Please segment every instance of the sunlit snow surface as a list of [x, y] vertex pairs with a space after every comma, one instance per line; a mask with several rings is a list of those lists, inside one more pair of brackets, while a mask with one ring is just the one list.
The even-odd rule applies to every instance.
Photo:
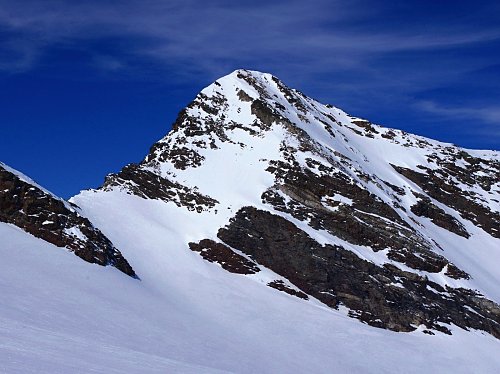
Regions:
[[[267, 269], [250, 276], [231, 274], [188, 249], [187, 242], [216, 238], [217, 231], [243, 206], [250, 205], [282, 215], [319, 242], [342, 245], [362, 258], [380, 265], [389, 261], [386, 251], [375, 252], [368, 247], [353, 245], [322, 231], [315, 231], [305, 223], [262, 203], [260, 194], [274, 184], [274, 176], [265, 171], [270, 160], [281, 159], [280, 144], [284, 140], [293, 147], [298, 142], [281, 127], [274, 126], [262, 136], [253, 136], [238, 128], [225, 133], [235, 143], [217, 142], [218, 149], [197, 149], [205, 159], [200, 167], [177, 170], [167, 161], [153, 171], [220, 201], [214, 208], [197, 213], [171, 203], [134, 197], [118, 187], [109, 191], [84, 191], [72, 199], [82, 211], [113, 243], [130, 263], [140, 278], [136, 281], [113, 268], [91, 265], [10, 225], [0, 224], [0, 296], [0, 371], [15, 372], [180, 373], [230, 372], [243, 373], [321, 373], [344, 372], [411, 373], [415, 372], [496, 373], [500, 371], [500, 341], [483, 332], [466, 331], [451, 325], [452, 337], [438, 332], [433, 336], [425, 335], [422, 328], [410, 333], [398, 333], [368, 326], [347, 316], [346, 309], [332, 310], [314, 299], [304, 301], [266, 286], [267, 281], [281, 278]], [[391, 143], [379, 136], [372, 139], [356, 135], [345, 127], [333, 127], [335, 139], [308, 114], [310, 123], [299, 117], [267, 74], [253, 73], [257, 79], [264, 80], [272, 95], [285, 109], [284, 115], [310, 135], [319, 146], [346, 154], [358, 168], [396, 185], [419, 190], [416, 186], [395, 172], [387, 162], [406, 167], [426, 164], [428, 150]], [[424, 217], [418, 218], [419, 230], [445, 248], [443, 255], [472, 276], [471, 280], [454, 280], [442, 274], [424, 274], [437, 283], [476, 289], [493, 300], [500, 302], [500, 242], [458, 215], [455, 211], [433, 201], [464, 224], [472, 237], [465, 239], [432, 224]], [[241, 88], [254, 99], [259, 93], [234, 73], [201, 91], [209, 97], [220, 92], [231, 102], [225, 117], [248, 125], [256, 119], [250, 110], [250, 103], [238, 100], [237, 91]], [[349, 124], [352, 118], [342, 111], [310, 100], [308, 111], [329, 112], [341, 123]], [[369, 182], [364, 187], [384, 201], [391, 201], [391, 196]], [[475, 156], [498, 158], [498, 152], [466, 150]], [[326, 160], [315, 154], [298, 154], [297, 159], [303, 163], [306, 156], [324, 164]], [[401, 203], [409, 208], [417, 200], [408, 193]], [[412, 136], [429, 142], [432, 149], [450, 145]], [[349, 199], [337, 194], [332, 200], [350, 205]], [[207, 114], [191, 107], [192, 114], [202, 118]]]
[[[142, 238], [136, 243], [146, 257], [155, 249], [169, 260], [156, 265], [153, 258], [148, 265], [140, 264], [144, 281], [137, 281], [110, 267], [105, 268], [86, 263], [74, 256], [7, 224], [0, 224], [0, 238], [10, 238], [0, 246], [0, 291], [3, 299], [0, 305], [0, 372], [11, 373], [205, 373], [218, 372], [257, 373], [406, 372], [495, 373], [500, 366], [500, 342], [488, 334], [454, 328], [452, 336], [441, 334], [429, 336], [418, 331], [411, 333], [397, 333], [371, 327], [313, 302], [306, 302], [261, 285], [244, 276], [236, 277], [204, 262], [175, 242], [162, 241], [162, 227], [169, 219], [142, 227], [143, 220], [139, 219], [130, 233], [119, 244], [137, 237], [138, 231], [142, 231]], [[157, 215], [165, 208], [148, 206]], [[136, 198], [129, 197], [123, 203], [134, 205]]]

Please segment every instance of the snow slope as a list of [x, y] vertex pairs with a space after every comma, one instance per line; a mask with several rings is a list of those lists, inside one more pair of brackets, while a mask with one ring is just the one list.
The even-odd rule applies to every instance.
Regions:
[[[500, 366], [499, 341], [487, 334], [456, 329], [453, 336], [397, 333], [364, 325], [335, 311], [312, 302], [304, 302], [266, 287], [261, 287], [245, 276], [235, 277], [208, 265], [171, 244], [170, 262], [164, 265], [163, 272], [174, 271], [160, 287], [152, 284], [148, 280], [138, 281], [124, 275], [117, 270], [88, 264], [65, 252], [10, 225], [0, 223], [1, 251], [0, 273], [2, 301], [0, 305], [0, 371], [7, 373], [65, 373], [69, 372], [122, 373], [209, 373], [213, 372], [258, 373], [294, 372], [299, 373], [359, 372], [410, 373], [424, 372], [495, 373]], [[144, 236], [157, 235], [158, 227], [145, 230]], [[181, 265], [187, 274], [178, 280]], [[131, 201], [121, 201], [133, 205], [135, 197], [130, 197]], [[145, 239], [138, 244], [147, 245]]]

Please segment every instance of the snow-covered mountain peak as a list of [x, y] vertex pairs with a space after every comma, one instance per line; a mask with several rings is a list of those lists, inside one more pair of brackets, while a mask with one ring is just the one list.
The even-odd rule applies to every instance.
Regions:
[[[73, 200], [109, 231], [109, 235], [117, 241], [140, 275], [147, 274], [153, 283], [171, 285], [172, 279], [163, 277], [166, 269], [182, 279], [207, 270], [198, 261], [215, 262], [229, 272], [252, 274], [249, 278], [291, 294], [300, 292], [333, 308], [346, 307], [349, 315], [374, 326], [400, 331], [411, 331], [421, 324], [432, 330], [448, 332], [442, 323], [484, 329], [498, 337], [500, 333], [499, 320], [489, 325], [479, 315], [500, 313], [500, 309], [487, 298], [500, 301], [499, 275], [495, 260], [499, 260], [500, 189], [498, 153], [473, 151], [377, 125], [350, 115], [333, 106], [322, 104], [289, 87], [272, 75], [238, 69], [203, 89], [187, 107], [181, 111], [170, 132], [154, 145], [141, 163], [128, 165], [120, 173], [109, 175], [100, 191], [83, 192]], [[139, 240], [144, 234], [144, 225], [134, 231], [138, 215], [146, 226], [155, 223], [145, 243]], [[189, 265], [182, 271], [167, 265], [170, 257]], [[121, 216], [118, 226], [109, 224], [111, 214]], [[165, 240], [176, 244], [171, 253], [162, 246]], [[141, 253], [130, 246], [129, 242], [141, 243]], [[129, 231], [125, 242], [121, 225]], [[200, 253], [194, 260], [192, 251]]]
[[[270, 74], [238, 69], [203, 89], [188, 106], [181, 111], [170, 132], [153, 145], [141, 163], [126, 165], [119, 173], [108, 175], [101, 189], [83, 191], [67, 203], [8, 166], [0, 164], [0, 264], [2, 300], [0, 314], [1, 362], [7, 371], [68, 372], [76, 371], [171, 372], [390, 372], [498, 372], [500, 332], [500, 152], [469, 150], [374, 124], [318, 102], [289, 87]], [[88, 264], [54, 247], [65, 247], [87, 261], [116, 267], [133, 278], [111, 269]]]
[[[337, 107], [322, 104], [287, 86], [271, 74], [239, 69], [219, 79], [201, 91], [192, 102], [180, 114], [173, 126], [174, 130], [156, 144], [152, 153], [148, 156], [147, 161], [164, 161], [165, 155], [161, 156], [162, 144], [178, 143], [172, 146], [184, 152], [186, 157], [176, 154], [175, 168], [194, 167], [201, 161], [199, 149], [208, 146], [212, 149], [217, 149], [225, 142], [237, 142], [241, 145], [247, 145], [235, 133], [242, 130], [256, 136], [264, 136], [270, 132], [280, 131], [279, 127], [284, 128], [288, 136], [306, 135], [320, 148], [338, 152], [352, 160], [352, 162], [363, 168], [370, 162], [374, 165], [383, 158], [382, 174], [393, 174], [393, 169], [387, 165], [387, 160], [398, 166], [414, 168], [434, 153], [457, 157], [462, 150], [450, 144], [435, 141], [394, 129], [390, 129], [375, 125], [366, 120], [349, 115]], [[498, 152], [483, 153], [485, 157], [498, 161]], [[471, 151], [472, 155], [480, 156], [477, 151]], [[256, 142], [255, 138], [249, 138], [250, 143]], [[417, 150], [409, 153], [408, 148]], [[384, 157], [379, 157], [382, 150]]]

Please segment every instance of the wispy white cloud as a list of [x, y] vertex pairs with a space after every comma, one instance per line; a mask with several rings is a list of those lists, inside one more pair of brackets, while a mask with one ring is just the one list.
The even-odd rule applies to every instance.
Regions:
[[[463, 128], [463, 125], [459, 130], [463, 132], [463, 133], [482, 136], [486, 135], [490, 138], [490, 142], [498, 141], [500, 138], [500, 106], [472, 107], [459, 106], [455, 107], [451, 106], [444, 106], [432, 101], [420, 101], [416, 103], [416, 107], [420, 110], [442, 118], [460, 121], [460, 124], [464, 123], [464, 119], [471, 124], [468, 128]], [[479, 121], [481, 125], [478, 124]]]
[[225, 1], [205, 2], [185, 0], [181, 1], [64, 2], [65, 1], [23, 1], [23, 5], [10, 1], [0, 1], [0, 26], [12, 34], [0, 48], [10, 52], [11, 59], [3, 63], [0, 68], [18, 70], [34, 66], [45, 51], [60, 44], [70, 44], [77, 45], [83, 41], [115, 37], [128, 38], [127, 54], [154, 59], [160, 63], [169, 64], [185, 61], [197, 68], [213, 70], [213, 74], [220, 74], [225, 65], [237, 62], [251, 64], [264, 58], [271, 67], [296, 63], [305, 64], [313, 71], [327, 71], [333, 68], [345, 69], [361, 65], [374, 56], [401, 51], [418, 51], [472, 44], [493, 40], [500, 38], [500, 28], [481, 30], [454, 28], [449, 25], [440, 29], [397, 30], [375, 32], [358, 28], [344, 27], [351, 20], [355, 23], [358, 18], [368, 17], [366, 8], [354, 1], [347, 5], [343, 2], [333, 1], [319, 1], [312, 3], [300, 1], [276, 2], [242, 2], [237, 4]]
[[101, 55], [95, 54], [92, 59], [94, 66], [100, 69], [108, 71], [116, 71], [124, 69], [127, 67], [125, 62], [119, 59], [112, 56], [106, 55]]
[[450, 118], [455, 119], [461, 118], [474, 119], [489, 123], [498, 125], [500, 128], [500, 106], [482, 107], [475, 108], [467, 107], [449, 107], [443, 106], [431, 101], [421, 101], [417, 103], [417, 107], [426, 112]]

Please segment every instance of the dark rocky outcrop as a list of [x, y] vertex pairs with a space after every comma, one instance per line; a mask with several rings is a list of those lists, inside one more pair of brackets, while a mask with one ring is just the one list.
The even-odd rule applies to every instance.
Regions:
[[442, 324], [454, 324], [465, 329], [473, 328], [486, 331], [500, 339], [500, 306], [482, 297], [473, 291], [460, 288], [443, 287], [424, 276], [402, 270], [391, 264], [379, 266], [360, 258], [352, 252], [335, 245], [321, 245], [292, 223], [281, 217], [252, 207], [245, 207], [240, 210], [230, 222], [228, 226], [220, 229], [217, 236], [225, 243], [243, 252], [259, 263], [286, 278], [306, 294], [313, 296], [328, 305], [335, 308], [341, 304], [350, 308], [350, 315], [373, 326], [399, 331], [414, 331], [418, 325], [424, 325], [429, 329], [450, 333], [449, 329]]
[[500, 162], [497, 160], [474, 157], [465, 151], [452, 147], [447, 147], [441, 155], [434, 153], [428, 156], [428, 161], [434, 163], [439, 166], [438, 174], [443, 178], [452, 177], [467, 186], [477, 186], [481, 188], [485, 191], [491, 191], [491, 187], [500, 181]]
[[265, 129], [269, 129], [272, 123], [275, 122], [278, 116], [276, 112], [263, 101], [258, 99], [257, 99], [252, 102], [251, 107], [251, 113], [253, 114], [261, 121], [262, 125]]
[[386, 181], [382, 181], [383, 183], [393, 190], [396, 194], [400, 196], [404, 196], [406, 193], [404, 188], [397, 186]]
[[243, 274], [254, 274], [261, 271], [255, 263], [236, 253], [230, 248], [223, 244], [208, 239], [204, 239], [197, 243], [189, 242], [189, 247], [192, 251], [199, 252], [202, 257], [207, 261], [219, 264], [224, 269], [232, 273]]
[[472, 222], [494, 237], [500, 238], [500, 214], [475, 201], [474, 197], [449, 180], [438, 171], [422, 166], [419, 168], [426, 173], [419, 172], [408, 168], [392, 165], [395, 170], [416, 184], [431, 197], [444, 204], [458, 211], [462, 218], [466, 219]]
[[252, 102], [253, 100], [246, 92], [240, 89], [237, 94], [240, 100], [246, 102]]
[[301, 299], [307, 300], [309, 299], [307, 295], [303, 292], [294, 289], [285, 284], [283, 281], [279, 280], [275, 280], [266, 284], [270, 287], [286, 293], [293, 296], [297, 297]]
[[415, 205], [411, 206], [411, 211], [416, 215], [420, 217], [426, 217], [430, 219], [435, 224], [445, 229], [458, 235], [466, 238], [470, 238], [470, 235], [461, 223], [442, 209], [433, 204], [429, 198], [423, 195], [418, 194], [419, 200]]
[[361, 132], [352, 128], [351, 129], [356, 132], [359, 134], [357, 135], [362, 135], [373, 138], [375, 134], [379, 134], [379, 132], [374, 128], [373, 124], [366, 120], [362, 119], [354, 119], [350, 122], [363, 130], [362, 132]]
[[218, 203], [217, 200], [213, 199], [185, 186], [180, 185], [179, 183], [173, 182], [135, 164], [129, 164], [116, 174], [111, 174], [107, 176], [102, 189], [107, 190], [117, 187], [125, 188], [127, 192], [148, 199], [158, 199], [166, 202], [173, 201], [178, 207], [183, 206], [190, 210], [194, 210], [198, 212], [212, 208]]
[[135, 272], [127, 261], [106, 236], [87, 219], [79, 214], [76, 209], [67, 203], [34, 185], [26, 182], [17, 175], [7, 170], [0, 165], [0, 221], [13, 224], [33, 235], [59, 247], [65, 247], [87, 262], [105, 266], [113, 266], [129, 276], [136, 277]]

